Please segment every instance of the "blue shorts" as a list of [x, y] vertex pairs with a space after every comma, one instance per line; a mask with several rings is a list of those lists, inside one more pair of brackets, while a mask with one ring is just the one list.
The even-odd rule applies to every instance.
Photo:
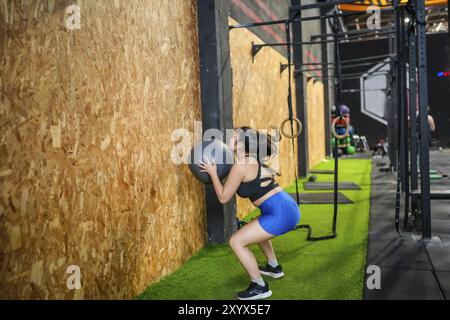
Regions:
[[261, 215], [258, 220], [261, 227], [268, 233], [275, 236], [280, 236], [294, 230], [300, 221], [301, 215], [299, 208], [295, 200], [290, 195], [283, 191], [274, 195], [262, 203], [260, 207]]

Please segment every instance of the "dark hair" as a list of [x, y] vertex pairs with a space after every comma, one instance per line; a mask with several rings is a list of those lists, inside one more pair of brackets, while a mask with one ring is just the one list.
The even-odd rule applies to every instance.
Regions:
[[266, 166], [266, 164], [271, 158], [277, 154], [277, 149], [274, 143], [273, 139], [271, 135], [267, 133], [263, 133], [249, 127], [241, 127], [235, 129], [235, 132], [238, 132], [238, 141], [243, 142], [245, 155], [248, 156], [254, 156], [257, 160], [260, 165]]

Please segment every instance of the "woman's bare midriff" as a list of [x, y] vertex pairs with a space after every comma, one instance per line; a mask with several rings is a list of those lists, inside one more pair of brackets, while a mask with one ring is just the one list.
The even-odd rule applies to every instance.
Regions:
[[272, 190], [264, 196], [253, 203], [256, 207], [258, 207], [262, 205], [266, 200], [275, 195], [283, 191], [284, 190], [280, 187], [276, 187], [278, 188]]

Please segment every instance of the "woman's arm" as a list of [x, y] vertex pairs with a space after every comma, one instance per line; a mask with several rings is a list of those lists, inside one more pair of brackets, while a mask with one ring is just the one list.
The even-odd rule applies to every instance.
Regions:
[[218, 199], [220, 203], [225, 204], [229, 202], [236, 193], [244, 178], [245, 174], [245, 169], [243, 165], [235, 165], [233, 166], [225, 184], [223, 186], [217, 174], [217, 166], [213, 163], [211, 164], [204, 164], [198, 165], [203, 169], [202, 172], [208, 173], [211, 177], [216, 194]]

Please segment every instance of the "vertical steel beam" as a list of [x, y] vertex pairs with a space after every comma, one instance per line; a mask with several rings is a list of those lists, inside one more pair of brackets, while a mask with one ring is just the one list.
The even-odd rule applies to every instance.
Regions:
[[421, 135], [420, 148], [421, 195], [422, 233], [423, 239], [431, 239], [432, 235], [431, 220], [430, 180], [429, 174], [430, 170], [429, 143], [430, 137], [428, 118], [428, 94], [427, 71], [427, 51], [426, 28], [426, 23], [425, 0], [416, 0], [417, 23], [418, 51], [419, 77], [419, 81], [418, 85], [419, 89], [419, 106], [420, 128]]
[[402, 190], [403, 192], [404, 182], [404, 170], [403, 147], [402, 143], [403, 139], [403, 114], [404, 110], [403, 105], [404, 96], [403, 91], [403, 70], [404, 54], [402, 36], [403, 36], [402, 27], [402, 8], [398, 5], [399, 1], [394, 1], [395, 9], [396, 38], [396, 48], [397, 52], [396, 69], [396, 93], [397, 115], [396, 119], [397, 127], [397, 167], [399, 171]]
[[393, 36], [389, 38], [389, 53], [395, 55], [395, 59], [391, 59], [391, 69], [392, 71], [390, 79], [390, 84], [392, 89], [392, 93], [390, 103], [390, 107], [388, 111], [388, 124], [387, 131], [389, 146], [389, 157], [392, 168], [396, 169], [398, 162], [398, 127], [397, 123], [398, 117], [397, 118], [398, 108], [398, 96], [397, 73], [393, 71], [397, 69], [398, 59], [395, 37]]
[[[309, 173], [309, 153], [308, 134], [309, 128], [307, 106], [305, 102], [305, 95], [304, 90], [305, 90], [303, 73], [295, 72], [296, 109], [298, 118], [302, 121], [304, 126], [302, 134], [298, 137], [297, 144], [298, 144], [297, 151], [297, 156], [298, 172], [300, 177], [306, 177]], [[302, 68], [297, 66], [303, 64], [303, 49], [302, 45], [293, 45], [293, 60], [297, 70]], [[295, 43], [301, 43], [303, 38], [302, 22], [292, 22], [293, 38]], [[292, 6], [300, 6], [301, 2], [300, 0], [292, 0]], [[299, 10], [296, 17], [301, 18], [303, 13]]]
[[400, 145], [402, 153], [402, 187], [405, 195], [404, 216], [406, 217], [405, 221], [407, 221], [410, 207], [409, 203], [410, 199], [409, 167], [409, 156], [408, 147], [409, 143], [408, 128], [408, 124], [407, 97], [407, 72], [406, 67], [408, 59], [406, 27], [405, 24], [405, 10], [403, 6], [400, 7], [401, 17], [401, 35], [402, 33], [401, 42], [402, 47], [401, 62], [401, 93], [402, 97], [401, 102], [401, 117], [400, 121], [401, 123], [401, 143]]
[[[330, 97], [329, 93], [330, 89], [328, 84], [325, 80], [324, 85], [324, 108], [325, 120], [324, 118], [325, 124], [325, 147], [326, 157], [332, 156], [332, 146], [331, 141], [332, 137], [331, 128], [331, 118]], [[323, 77], [328, 79], [329, 75], [329, 69], [327, 68], [329, 59], [328, 58], [328, 43], [322, 45]], [[321, 19], [321, 26], [322, 34], [327, 34], [327, 25], [328, 21], [325, 19]], [[328, 9], [326, 8], [321, 8], [321, 14], [326, 14]]]
[[[198, 0], [198, 21], [200, 64], [201, 90], [202, 118], [203, 130], [218, 129], [223, 132], [233, 127], [232, 94], [232, 80], [230, 60], [228, 17], [228, 0]], [[208, 242], [212, 244], [219, 244], [227, 242], [236, 229], [236, 206], [235, 199], [226, 205], [220, 204], [212, 185], [206, 185], [205, 190]]]
[[[415, 27], [411, 27], [408, 31], [409, 53], [409, 105], [410, 127], [410, 161], [411, 183], [411, 190], [417, 190], [419, 186], [418, 185], [418, 137], [417, 114], [417, 41]], [[417, 197], [413, 196], [411, 199], [411, 211], [416, 214], [417, 211]], [[407, 229], [408, 219], [405, 219], [405, 227]]]
[[[339, 23], [337, 15], [334, 19], [334, 26], [335, 54], [335, 88], [336, 106], [336, 110], [337, 116], [342, 116], [341, 109], [340, 107], [342, 103], [342, 75], [340, 50], [338, 38], [338, 33]], [[333, 230], [336, 235], [337, 228], [338, 204], [339, 182], [339, 158], [338, 147], [339, 143], [336, 140], [334, 151], [335, 166], [334, 183], [334, 209]]]

